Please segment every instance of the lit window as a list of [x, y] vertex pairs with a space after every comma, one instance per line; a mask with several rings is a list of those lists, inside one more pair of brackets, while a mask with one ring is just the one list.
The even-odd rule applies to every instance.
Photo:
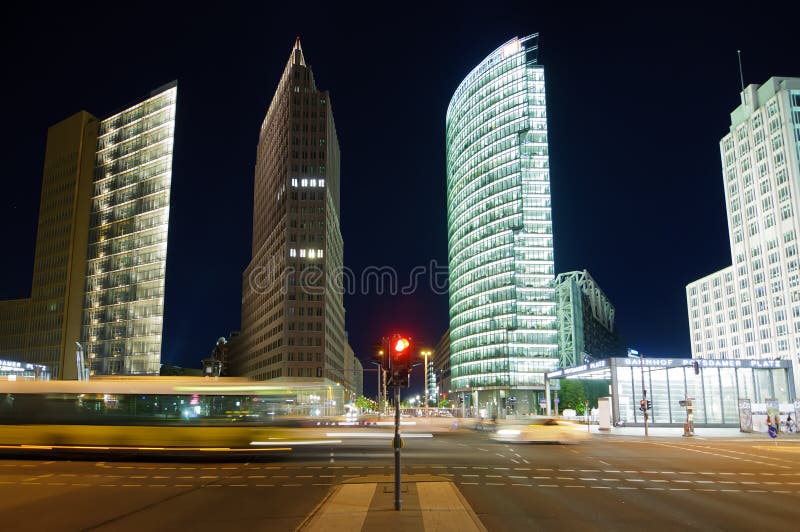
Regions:
[[291, 181], [291, 185], [294, 187], [297, 187], [298, 185], [298, 180], [295, 178], [294, 177]]
[[291, 248], [290, 251], [290, 257], [296, 257], [296, 250], [295, 248]]
[[324, 179], [319, 179], [318, 182], [318, 186], [320, 187], [324, 187]]
[[305, 256], [306, 258], [306, 250], [304, 249], [300, 249], [300, 257], [304, 258]]

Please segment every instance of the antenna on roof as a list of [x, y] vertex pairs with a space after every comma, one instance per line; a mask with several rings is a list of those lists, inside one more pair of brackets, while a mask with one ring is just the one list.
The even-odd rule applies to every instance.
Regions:
[[744, 85], [743, 74], [742, 63], [741, 54], [741, 50], [737, 50], [738, 62], [740, 79], [741, 89], [743, 92], [745, 87]]

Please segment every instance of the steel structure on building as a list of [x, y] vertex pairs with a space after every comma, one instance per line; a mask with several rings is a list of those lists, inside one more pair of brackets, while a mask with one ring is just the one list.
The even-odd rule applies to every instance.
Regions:
[[[559, 353], [559, 368], [571, 367], [585, 362], [584, 356], [595, 357], [612, 354], [596, 352], [598, 346], [604, 343], [596, 338], [604, 328], [609, 338], [615, 336], [614, 323], [615, 309], [587, 270], [561, 273], [557, 276], [555, 282], [557, 309], [558, 343]], [[600, 326], [599, 331], [597, 325], [593, 326], [584, 318], [590, 318]]]

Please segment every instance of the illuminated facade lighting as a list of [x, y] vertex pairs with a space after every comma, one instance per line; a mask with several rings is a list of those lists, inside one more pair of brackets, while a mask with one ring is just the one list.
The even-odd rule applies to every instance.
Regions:
[[537, 62], [537, 34], [505, 43], [481, 62], [460, 84], [448, 106], [446, 125], [449, 263], [451, 376], [453, 391], [474, 393], [474, 404], [497, 410], [533, 411], [536, 391], [544, 389], [543, 374], [558, 363], [550, 186], [544, 70]]
[[28, 362], [48, 364], [57, 379], [77, 379], [76, 339], [85, 345], [93, 374], [157, 374], [160, 368], [161, 328], [169, 196], [171, 175], [176, 86], [174, 82], [153, 92], [147, 99], [102, 121], [83, 110], [48, 129], [31, 298], [0, 303], [0, 349]]
[[156, 91], [148, 98], [100, 122], [99, 127], [90, 220], [82, 342], [90, 359], [90, 374], [106, 374], [158, 375], [160, 369], [168, 225], [177, 88], [174, 83]]
[[792, 360], [796, 396], [800, 392], [800, 240], [800, 193], [797, 186], [800, 181], [800, 78], [772, 78], [760, 86], [751, 84], [741, 92], [741, 104], [731, 114], [730, 132], [720, 140], [732, 265], [687, 285], [686, 289], [692, 356], [701, 359], [745, 359]]

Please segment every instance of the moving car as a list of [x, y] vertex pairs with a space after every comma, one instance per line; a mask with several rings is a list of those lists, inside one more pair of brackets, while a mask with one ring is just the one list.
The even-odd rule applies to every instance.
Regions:
[[495, 431], [491, 434], [491, 438], [497, 441], [513, 443], [524, 442], [567, 443], [576, 443], [590, 437], [585, 425], [580, 425], [554, 417], [535, 417], [527, 424], [511, 423], [498, 425]]

